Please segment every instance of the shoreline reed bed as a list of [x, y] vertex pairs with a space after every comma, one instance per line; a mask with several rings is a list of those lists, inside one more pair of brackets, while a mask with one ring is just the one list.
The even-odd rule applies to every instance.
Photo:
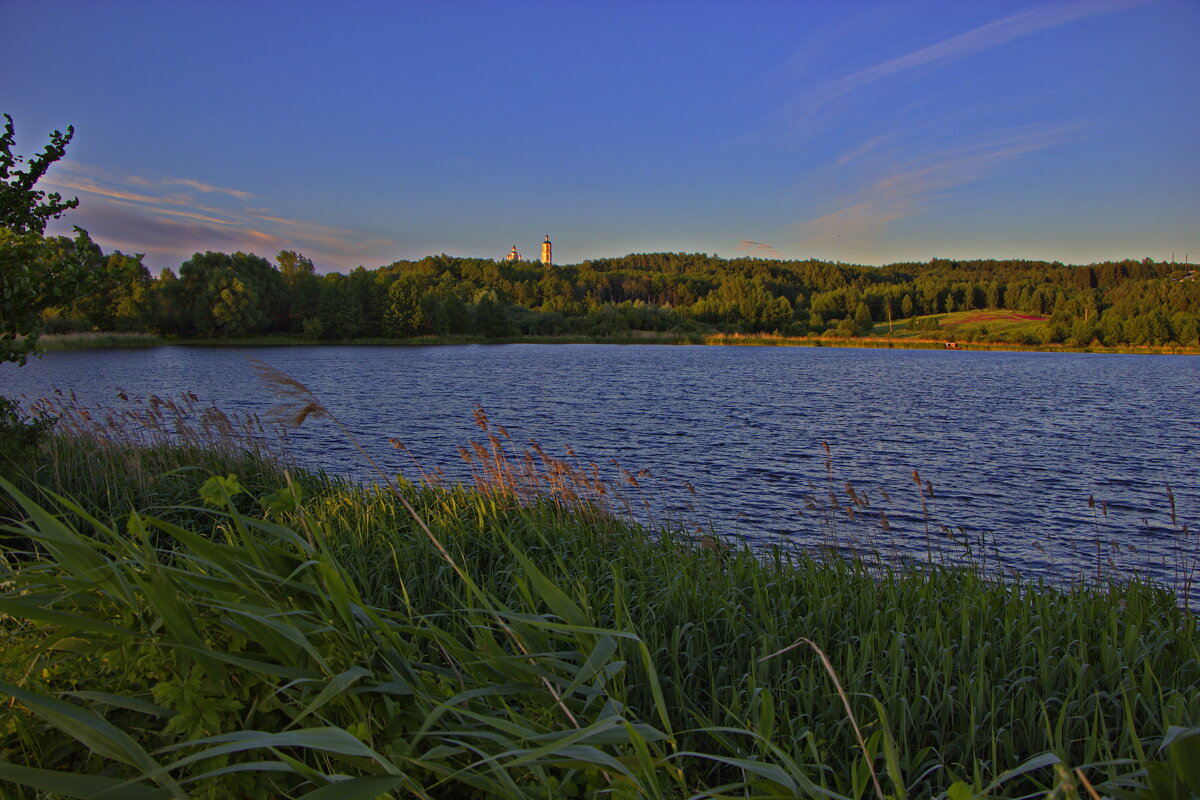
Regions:
[[38, 336], [37, 347], [38, 352], [121, 348], [150, 347], [168, 344], [168, 340], [161, 336], [149, 333], [126, 332], [84, 331], [80, 332], [53, 334], [49, 333]]
[[1032, 352], [1140, 355], [1200, 355], [1200, 348], [1183, 345], [1075, 345], [1056, 343], [1028, 344], [1012, 341], [970, 341], [957, 339], [952, 330], [939, 337], [925, 338], [873, 335], [846, 337], [827, 335], [788, 336], [783, 334], [692, 331], [630, 331], [608, 335], [563, 334], [555, 335], [522, 335], [495, 337], [471, 335], [428, 335], [413, 337], [369, 337], [340, 340], [319, 340], [293, 334], [270, 334], [222, 337], [180, 337], [141, 333], [104, 332], [100, 331], [40, 335], [38, 348], [41, 352], [111, 348], [169, 346], [221, 347], [326, 346], [427, 346], [541, 344], [661, 345], [827, 347], [886, 349], [946, 350], [946, 341], [956, 341], [960, 350], [995, 352]]
[[[195, 430], [181, 436], [162, 400], [148, 422], [136, 415], [55, 432], [23, 465], [4, 465], [4, 489], [14, 502], [0, 565], [0, 690], [9, 696], [0, 719], [0, 777], [20, 800], [51, 794], [105, 797], [662, 797], [1076, 797], [1146, 798], [1189, 789], [1200, 737], [1200, 639], [1194, 618], [1168, 591], [1138, 579], [1062, 587], [1001, 580], [976, 566], [933, 562], [918, 570], [878, 560], [823, 558], [778, 547], [761, 554], [670, 525], [642, 526], [622, 516], [640, 495], [619, 499], [590, 466], [517, 451], [504, 430], [477, 416], [488, 443], [470, 449], [474, 487], [427, 479], [363, 485], [288, 467], [257, 448], [255, 427], [213, 421], [211, 434], [227, 440], [198, 467]], [[829, 513], [839, 526], [868, 519], [869, 498], [847, 483], [840, 502], [828, 451]], [[328, 412], [300, 386], [289, 419], [317, 419]], [[139, 470], [173, 476], [169, 493], [157, 481], [95, 472]], [[123, 422], [148, 432], [145, 443], [116, 435]], [[638, 474], [628, 473], [623, 492], [642, 489]]]

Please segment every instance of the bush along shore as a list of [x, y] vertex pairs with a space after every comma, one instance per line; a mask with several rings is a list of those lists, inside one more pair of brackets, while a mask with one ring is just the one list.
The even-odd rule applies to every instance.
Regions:
[[[1200, 640], [1194, 618], [1168, 590], [1133, 579], [1062, 588], [1001, 581], [978, 565], [896, 567], [879, 558], [812, 557], [778, 550], [756, 553], [666, 526], [651, 531], [614, 513], [614, 492], [584, 470], [535, 450], [524, 460], [506, 455], [506, 433], [479, 414], [484, 441], [462, 451], [477, 476], [472, 488], [380, 477], [369, 487], [285, 465], [256, 420], [237, 421], [185, 397], [98, 419], [30, 420], [6, 405], [3, 422], [0, 575], [0, 783], [5, 797], [186, 798], [663, 798], [1190, 797], [1200, 792]], [[279, 410], [292, 424], [339, 424], [298, 382], [264, 369], [289, 404]]]

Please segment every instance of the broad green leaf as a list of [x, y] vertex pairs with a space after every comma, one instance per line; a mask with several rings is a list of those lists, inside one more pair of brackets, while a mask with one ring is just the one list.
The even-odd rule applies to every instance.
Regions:
[[297, 715], [290, 721], [289, 726], [296, 725], [303, 719], [320, 708], [334, 697], [344, 692], [360, 679], [371, 674], [368, 670], [356, 666], [333, 677], [311, 702], [307, 705], [301, 713]]
[[8, 694], [27, 707], [30, 711], [100, 755], [133, 766], [146, 772], [159, 771], [164, 774], [164, 785], [182, 797], [182, 792], [175, 783], [165, 777], [165, 770], [160, 770], [159, 764], [140, 747], [130, 736], [91, 711], [48, 696], [32, 692], [0, 680], [0, 693]]
[[341, 780], [302, 795], [297, 800], [372, 800], [387, 792], [404, 787], [413, 791], [422, 788], [413, 784], [411, 779], [401, 776], [366, 776]]
[[135, 631], [89, 617], [46, 608], [30, 601], [28, 596], [17, 598], [9, 596], [0, 598], [0, 612], [19, 619], [26, 619], [58, 626], [66, 631], [84, 631], [129, 637], [140, 635]]
[[115, 778], [56, 771], [23, 766], [0, 760], [0, 783], [7, 782], [43, 792], [48, 792], [57, 797], [80, 798], [87, 800], [169, 800], [173, 797], [182, 797], [159, 788], [135, 784]]
[[957, 781], [948, 788], [946, 796], [950, 800], [971, 800], [974, 796], [971, 786], [961, 781]]
[[[322, 727], [275, 733], [256, 731], [241, 731], [189, 742], [173, 746], [169, 750], [206, 745], [211, 745], [161, 768], [156, 772], [164, 772], [176, 769], [196, 761], [233, 753], [276, 748], [300, 748], [343, 755], [367, 758], [381, 765], [391, 774], [398, 774], [398, 770], [388, 761], [362, 742], [342, 729], [330, 727]], [[155, 773], [148, 773], [145, 777], [153, 777]]]
[[726, 764], [766, 779], [793, 792], [798, 791], [798, 787], [790, 775], [777, 765], [769, 763], [719, 755], [685, 751], [674, 754], [675, 758], [690, 756]]
[[1050, 751], [1029, 759], [1018, 766], [1003, 773], [984, 789], [982, 794], [986, 795], [991, 793], [995, 788], [1016, 777], [1063, 762], [1060, 757]]
[[135, 711], [158, 717], [169, 718], [175, 716], [177, 712], [140, 699], [103, 692], [95, 691], [73, 691], [66, 694], [94, 702]]

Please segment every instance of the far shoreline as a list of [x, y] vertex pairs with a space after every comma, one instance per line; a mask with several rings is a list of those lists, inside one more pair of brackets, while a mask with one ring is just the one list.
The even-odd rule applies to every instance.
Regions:
[[145, 334], [126, 334], [97, 332], [40, 336], [36, 352], [71, 351], [107, 349], [135, 349], [166, 346], [232, 347], [345, 346], [432, 346], [532, 344], [557, 345], [587, 344], [774, 347], [825, 347], [867, 349], [944, 350], [948, 351], [1080, 353], [1140, 355], [1200, 355], [1200, 347], [1132, 345], [1115, 347], [1095, 346], [1080, 347], [1062, 344], [1022, 344], [1007, 342], [974, 342], [946, 339], [924, 339], [872, 336], [848, 338], [814, 336], [792, 337], [771, 334], [693, 333], [660, 334], [656, 332], [636, 331], [624, 336], [523, 336], [501, 337], [461, 336], [431, 336], [396, 338], [366, 338], [339, 340], [317, 340], [287, 335], [269, 335], [211, 338], [203, 337], [171, 338]]

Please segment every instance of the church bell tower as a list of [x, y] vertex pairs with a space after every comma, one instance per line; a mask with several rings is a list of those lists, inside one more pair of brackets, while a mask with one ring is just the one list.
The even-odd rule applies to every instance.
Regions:
[[544, 266], [552, 266], [552, 246], [548, 234], [547, 234], [541, 248], [541, 261]]

